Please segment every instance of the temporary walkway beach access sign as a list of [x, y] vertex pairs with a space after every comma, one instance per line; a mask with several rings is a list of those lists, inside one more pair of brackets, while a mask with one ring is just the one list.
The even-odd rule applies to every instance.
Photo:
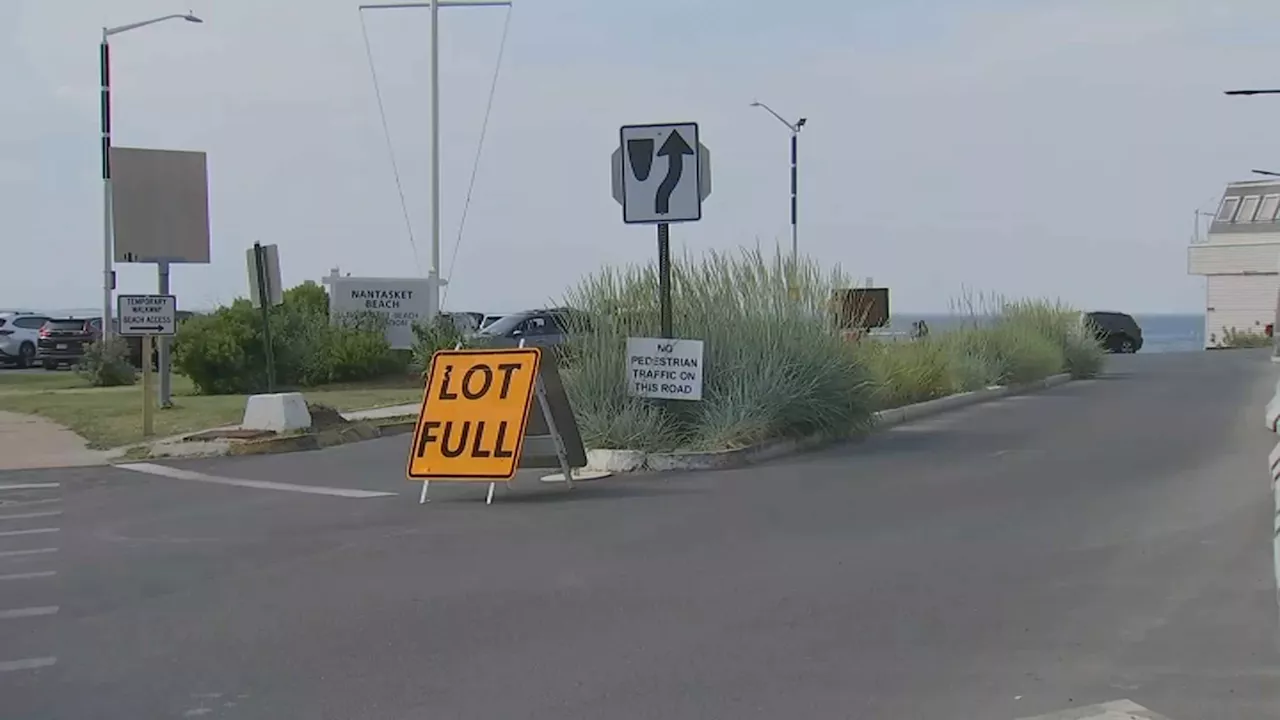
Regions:
[[531, 423], [539, 432], [529, 440], [542, 441], [544, 432], [554, 447], [554, 466], [561, 470], [568, 487], [572, 488], [573, 468], [585, 466], [585, 455], [575, 421], [559, 380], [554, 357], [544, 358], [539, 347], [439, 350], [433, 355], [407, 465], [407, 478], [424, 482], [420, 502], [426, 502], [430, 480], [489, 483], [488, 503], [492, 501], [495, 480], [511, 481], [519, 468], [545, 466], [522, 461]]

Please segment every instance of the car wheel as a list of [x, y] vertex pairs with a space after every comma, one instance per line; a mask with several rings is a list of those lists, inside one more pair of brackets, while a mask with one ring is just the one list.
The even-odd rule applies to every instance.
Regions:
[[1126, 337], [1122, 337], [1119, 343], [1119, 352], [1123, 354], [1131, 354], [1136, 353], [1137, 350], [1135, 342], [1130, 338]]
[[58, 366], [56, 361], [46, 360], [41, 363], [44, 370], [50, 371], [57, 370]]
[[29, 343], [23, 343], [20, 347], [17, 363], [18, 368], [24, 369], [31, 367], [35, 359], [36, 353], [36, 349], [34, 345]]

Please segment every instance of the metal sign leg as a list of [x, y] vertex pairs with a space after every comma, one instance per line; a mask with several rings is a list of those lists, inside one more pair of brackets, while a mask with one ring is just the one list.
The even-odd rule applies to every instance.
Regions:
[[424, 504], [429, 502], [428, 494], [430, 481], [425, 479], [422, 484], [422, 487], [420, 495], [419, 504]]
[[574, 488], [571, 468], [568, 461], [566, 448], [557, 426], [547, 398], [544, 384], [540, 376], [535, 382], [535, 391], [538, 403], [551, 436], [555, 444], [558, 459], [567, 488], [571, 490]]
[[493, 499], [496, 483], [490, 482], [488, 486], [486, 501], [486, 505], [491, 505]]

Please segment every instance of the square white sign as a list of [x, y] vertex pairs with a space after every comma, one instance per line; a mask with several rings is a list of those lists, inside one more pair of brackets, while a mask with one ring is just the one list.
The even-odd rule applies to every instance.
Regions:
[[654, 224], [696, 221], [701, 219], [701, 194], [698, 128], [696, 123], [622, 126], [620, 133], [624, 222]]
[[639, 397], [696, 401], [702, 399], [704, 375], [704, 349], [702, 340], [647, 338], [633, 338], [627, 338], [626, 381], [629, 395]]

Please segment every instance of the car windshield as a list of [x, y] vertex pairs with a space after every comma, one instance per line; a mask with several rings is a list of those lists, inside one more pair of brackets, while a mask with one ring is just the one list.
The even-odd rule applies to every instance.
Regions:
[[526, 312], [509, 315], [495, 321], [490, 325], [481, 330], [479, 334], [487, 336], [506, 336], [528, 318], [531, 313]]

